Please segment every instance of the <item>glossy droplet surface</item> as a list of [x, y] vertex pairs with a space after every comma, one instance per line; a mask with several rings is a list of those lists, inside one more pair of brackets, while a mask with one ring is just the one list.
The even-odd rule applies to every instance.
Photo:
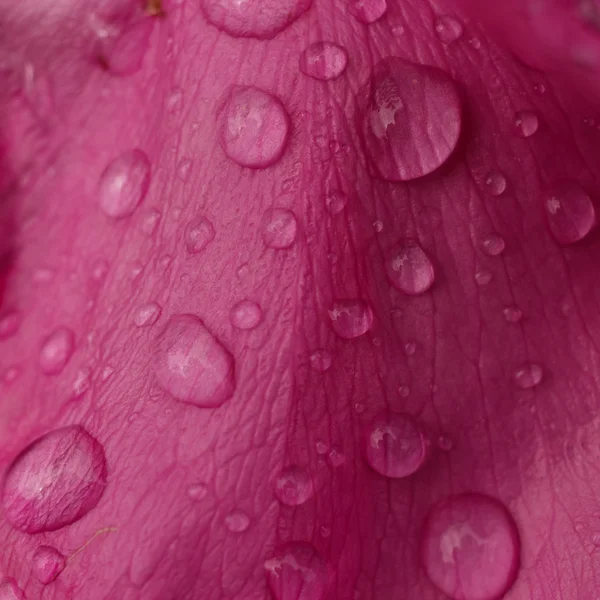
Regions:
[[501, 254], [505, 249], [505, 241], [500, 235], [496, 234], [491, 234], [483, 239], [482, 244], [482, 248], [485, 253], [490, 256], [497, 256]]
[[66, 559], [64, 555], [55, 548], [47, 545], [42, 545], [37, 548], [32, 559], [32, 570], [34, 575], [40, 583], [46, 585], [55, 580], [66, 567]]
[[0, 600], [25, 600], [24, 594], [22, 590], [18, 585], [16, 581], [12, 578], [5, 578], [0, 583]]
[[225, 524], [228, 530], [233, 533], [239, 533], [243, 532], [247, 530], [250, 524], [250, 520], [248, 516], [243, 511], [237, 510], [228, 514], [225, 518]]
[[330, 80], [338, 77], [343, 73], [346, 68], [348, 60], [347, 50], [343, 47], [331, 42], [322, 41], [313, 43], [304, 50], [300, 56], [299, 66], [301, 71], [305, 74], [316, 79], [323, 80]]
[[328, 575], [326, 563], [318, 551], [310, 544], [306, 542], [292, 542], [276, 549], [272, 557], [264, 562], [269, 587], [276, 600], [323, 600], [328, 586]]
[[213, 224], [207, 219], [203, 217], [198, 217], [192, 221], [185, 227], [184, 238], [187, 251], [192, 254], [197, 254], [203, 251], [215, 238], [215, 230]]
[[442, 15], [435, 18], [434, 23], [434, 28], [437, 36], [440, 41], [445, 44], [449, 44], [456, 41], [462, 37], [464, 31], [462, 23], [454, 17], [447, 15]]
[[258, 169], [268, 167], [280, 159], [287, 143], [289, 132], [289, 116], [281, 101], [273, 95], [255, 87], [238, 87], [231, 90], [219, 114], [220, 123], [219, 134], [222, 147], [228, 157], [241, 166]]
[[366, 149], [373, 166], [381, 178], [391, 181], [406, 181], [424, 176], [438, 169], [450, 156], [457, 144], [461, 129], [461, 108], [456, 84], [447, 74], [438, 68], [410, 63], [398, 58], [385, 58], [374, 67], [370, 83], [365, 91], [366, 103], [362, 117], [362, 131]]
[[284, 469], [277, 478], [275, 486], [275, 494], [279, 501], [284, 504], [290, 506], [297, 506], [302, 504], [309, 500], [313, 495], [314, 491], [314, 487], [312, 479], [306, 470], [298, 466], [291, 466]]
[[373, 313], [369, 304], [365, 301], [361, 299], [341, 299], [334, 302], [329, 312], [329, 316], [331, 321], [334, 332], [340, 337], [346, 339], [352, 339], [361, 336], [370, 330], [373, 322]]
[[486, 270], [482, 270], [475, 273], [474, 279], [478, 286], [486, 286], [492, 280], [493, 276], [491, 272]]
[[152, 19], [144, 19], [127, 27], [117, 36], [107, 36], [102, 41], [102, 57], [108, 68], [112, 74], [124, 76], [133, 74], [141, 68], [144, 57], [147, 51], [154, 22]]
[[321, 348], [314, 351], [310, 356], [310, 363], [312, 368], [317, 371], [321, 372], [325, 372], [331, 367], [332, 363], [332, 358], [330, 353], [326, 350]]
[[273, 37], [292, 23], [311, 6], [313, 0], [201, 0], [201, 7], [208, 21], [220, 29], [235, 37], [253, 37], [261, 39], [268, 39]]
[[523, 315], [522, 311], [516, 306], [508, 306], [503, 309], [503, 314], [506, 321], [510, 323], [518, 323], [522, 319]]
[[507, 187], [507, 183], [505, 178], [503, 174], [498, 171], [492, 171], [488, 173], [485, 179], [485, 185], [487, 190], [491, 195], [496, 196], [502, 195], [505, 191]]
[[14, 335], [18, 330], [20, 326], [21, 322], [21, 314], [17, 311], [8, 311], [0, 314], [0, 339], [6, 339]]
[[59, 327], [47, 336], [42, 342], [39, 358], [39, 363], [43, 372], [48, 375], [56, 375], [62, 372], [74, 352], [75, 344], [75, 340], [74, 333], [68, 327]]
[[427, 458], [429, 444], [413, 417], [404, 413], [382, 413], [367, 426], [365, 433], [365, 454], [367, 462], [372, 469], [384, 476], [394, 478], [401, 478], [412, 474], [420, 468]]
[[437, 504], [429, 513], [423, 530], [421, 553], [423, 565], [429, 578], [437, 588], [454, 600], [493, 600], [501, 598], [514, 582], [519, 568], [520, 541], [514, 520], [503, 504], [488, 496], [481, 494], [463, 494], [449, 497]]
[[542, 381], [543, 375], [543, 369], [539, 364], [533, 363], [528, 363], [521, 366], [515, 370], [514, 377], [515, 384], [522, 389], [529, 389], [535, 387]]
[[154, 372], [159, 385], [175, 399], [201, 407], [211, 408], [220, 406], [233, 395], [235, 388], [234, 358], [229, 352], [196, 315], [180, 314], [171, 317], [156, 341], [154, 360]]
[[338, 214], [342, 212], [346, 206], [348, 200], [346, 194], [338, 190], [336, 190], [327, 195], [325, 199], [325, 205], [330, 214], [334, 215]]
[[162, 313], [162, 309], [160, 305], [155, 302], [150, 302], [140, 306], [135, 313], [134, 320], [136, 326], [143, 327], [154, 325], [160, 317]]
[[20, 453], [10, 466], [3, 485], [3, 502], [5, 517], [14, 528], [27, 533], [37, 533], [57, 530], [82, 518], [97, 505], [106, 487], [107, 468], [103, 445], [81, 426], [71, 425], [53, 431], [39, 438]]
[[117, 219], [128, 217], [133, 213], [145, 197], [147, 193], [151, 177], [151, 166], [146, 153], [139, 149], [133, 149], [120, 155], [107, 165], [100, 177], [98, 189], [98, 198], [99, 206], [107, 216]]
[[581, 241], [592, 229], [596, 223], [596, 213], [589, 195], [577, 184], [571, 181], [567, 181], [556, 185], [545, 194], [545, 210], [550, 232], [559, 244], [566, 245]]
[[348, 12], [363, 23], [368, 24], [373, 23], [382, 17], [387, 12], [387, 0], [349, 0]]
[[536, 133], [539, 127], [539, 121], [535, 112], [528, 110], [516, 112], [514, 124], [517, 135], [524, 138], [530, 137]]
[[294, 214], [291, 210], [279, 208], [274, 208], [267, 211], [263, 217], [262, 226], [262, 236], [265, 244], [269, 247], [275, 249], [282, 249], [289, 248], [295, 241], [298, 227], [296, 218]]
[[230, 312], [230, 320], [233, 326], [241, 330], [249, 330], [253, 329], [259, 325], [263, 318], [262, 308], [255, 302], [248, 299], [244, 299], [233, 306]]
[[426, 292], [434, 284], [435, 274], [433, 265], [425, 252], [417, 242], [409, 240], [396, 247], [389, 255], [386, 261], [386, 273], [393, 286], [405, 293], [411, 295], [417, 295]]

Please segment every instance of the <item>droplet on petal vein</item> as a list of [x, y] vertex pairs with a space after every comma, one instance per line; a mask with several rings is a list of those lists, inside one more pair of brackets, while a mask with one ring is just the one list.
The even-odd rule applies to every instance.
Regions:
[[32, 569], [35, 576], [41, 584], [47, 585], [55, 580], [66, 567], [66, 559], [64, 555], [52, 546], [43, 545], [38, 547], [33, 556], [32, 563]]
[[251, 330], [258, 326], [262, 320], [263, 316], [261, 307], [255, 302], [248, 299], [244, 299], [234, 305], [230, 312], [230, 320], [233, 326], [241, 330]]
[[440, 41], [445, 44], [449, 44], [458, 40], [463, 34], [464, 29], [462, 23], [454, 17], [447, 15], [437, 16], [434, 22], [434, 28], [437, 36]]
[[289, 134], [289, 115], [280, 100], [271, 94], [255, 87], [236, 86], [232, 88], [219, 114], [220, 122], [219, 132], [221, 144], [226, 155], [240, 166], [258, 169], [268, 167], [280, 159], [287, 143]]
[[461, 108], [458, 90], [454, 81], [443, 71], [435, 67], [414, 64], [398, 58], [386, 58], [377, 63], [373, 71], [370, 83], [364, 91], [365, 100], [362, 113], [362, 131], [366, 149], [372, 165], [383, 179], [391, 181], [406, 181], [424, 176], [438, 169], [450, 156], [457, 144], [461, 129]]
[[537, 132], [539, 125], [539, 121], [535, 112], [528, 110], [516, 112], [515, 119], [515, 127], [517, 135], [524, 138], [530, 137]]
[[215, 238], [216, 233], [213, 224], [206, 217], [197, 217], [186, 226], [184, 234], [184, 239], [187, 251], [191, 254], [197, 254], [203, 251]]
[[387, 0], [350, 0], [348, 8], [349, 13], [353, 15], [358, 20], [366, 24], [370, 24], [380, 19], [387, 12]]
[[39, 363], [43, 372], [48, 375], [56, 375], [62, 372], [72, 355], [75, 347], [75, 337], [73, 331], [66, 327], [58, 327], [42, 341], [39, 358]]
[[320, 372], [324, 372], [328, 370], [332, 364], [332, 358], [330, 353], [326, 349], [320, 348], [313, 352], [310, 356], [310, 363], [313, 369]]
[[427, 291], [434, 284], [435, 274], [433, 264], [419, 244], [415, 241], [410, 240], [403, 243], [391, 252], [386, 262], [386, 270], [389, 280], [396, 288], [409, 295], [418, 295]]
[[507, 187], [506, 179], [503, 174], [498, 171], [492, 171], [487, 174], [485, 181], [485, 185], [490, 194], [494, 196], [498, 196], [502, 195], [505, 191]]
[[436, 505], [429, 513], [422, 534], [421, 559], [427, 575], [434, 585], [453, 600], [489, 600], [502, 598], [515, 581], [519, 567], [520, 553], [520, 539], [514, 520], [504, 505], [494, 498], [481, 494], [470, 493], [448, 497]]
[[373, 322], [373, 313], [369, 304], [365, 301], [361, 299], [341, 299], [334, 302], [329, 312], [333, 330], [340, 337], [346, 339], [352, 339], [361, 336], [369, 331]]
[[280, 474], [277, 479], [275, 487], [275, 494], [281, 503], [290, 506], [297, 506], [303, 504], [313, 496], [314, 488], [312, 479], [306, 470], [298, 466], [291, 466], [284, 469]]
[[545, 210], [550, 231], [557, 242], [562, 245], [568, 245], [582, 240], [592, 229], [596, 223], [596, 213], [590, 197], [576, 182], [567, 181], [556, 185], [545, 195]]
[[346, 68], [348, 60], [348, 55], [346, 49], [339, 45], [331, 42], [322, 41], [313, 43], [304, 50], [300, 57], [299, 67], [302, 72], [310, 77], [321, 80], [330, 80], [339, 77]]
[[505, 247], [505, 241], [500, 235], [496, 234], [491, 234], [482, 240], [482, 248], [485, 253], [490, 256], [498, 256], [504, 251]]
[[542, 381], [543, 375], [543, 369], [539, 364], [533, 363], [527, 363], [516, 369], [514, 376], [514, 381], [518, 388], [525, 389], [529, 389], [535, 387]]
[[233, 395], [236, 386], [235, 379], [235, 366], [233, 356], [209, 330], [201, 319], [192, 314], [179, 314], [171, 317], [156, 341], [154, 360], [154, 372], [159, 385], [175, 399], [204, 408], [211, 408], [220, 406]]
[[291, 210], [279, 208], [274, 208], [267, 211], [263, 217], [262, 228], [262, 236], [265, 243], [268, 247], [275, 249], [285, 249], [290, 247], [295, 242], [297, 231], [297, 221], [295, 215]]

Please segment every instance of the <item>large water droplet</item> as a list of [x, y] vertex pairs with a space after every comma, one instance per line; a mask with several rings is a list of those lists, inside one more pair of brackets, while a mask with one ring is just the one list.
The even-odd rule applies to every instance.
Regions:
[[348, 59], [348, 55], [346, 49], [334, 43], [322, 41], [316, 42], [307, 47], [301, 55], [299, 64], [302, 72], [307, 75], [316, 79], [323, 80], [330, 80], [339, 77], [344, 71], [347, 65]]
[[154, 361], [155, 376], [160, 386], [178, 400], [206, 408], [218, 407], [232, 396], [236, 388], [233, 356], [209, 330], [198, 317], [188, 314], [173, 315], [157, 339]]
[[225, 524], [228, 530], [233, 533], [239, 533], [243, 532], [247, 530], [250, 524], [250, 520], [248, 516], [243, 511], [237, 510], [228, 514], [225, 518]]
[[289, 116], [281, 101], [273, 95], [254, 87], [237, 87], [231, 90], [220, 112], [220, 138], [222, 147], [227, 156], [241, 166], [253, 168], [265, 168], [275, 163], [281, 158], [287, 142], [289, 133]]
[[43, 545], [38, 547], [33, 556], [32, 563], [32, 569], [33, 573], [40, 583], [46, 585], [55, 580], [66, 567], [66, 559], [64, 555], [55, 548], [50, 546]]
[[422, 535], [421, 557], [428, 577], [441, 591], [454, 600], [485, 600], [502, 597], [515, 581], [519, 566], [520, 540], [514, 520], [503, 504], [488, 496], [481, 494], [463, 494], [448, 497], [433, 508], [429, 514]]
[[276, 600], [322, 600], [327, 590], [328, 584], [328, 575], [326, 563], [320, 554], [311, 544], [304, 542], [292, 542], [276, 549], [272, 558], [265, 561], [264, 566], [267, 573], [268, 584]]
[[207, 219], [203, 217], [198, 217], [186, 225], [184, 236], [186, 248], [189, 253], [196, 254], [202, 252], [214, 239], [216, 234], [213, 224]]
[[490, 256], [498, 256], [504, 251], [505, 247], [505, 241], [500, 235], [496, 234], [491, 234], [482, 240], [482, 248], [484, 252]]
[[136, 326], [140, 327], [151, 326], [155, 324], [162, 314], [162, 309], [160, 305], [155, 302], [150, 302], [140, 306], [135, 313], [134, 320]]
[[217, 0], [201, 0], [201, 7], [207, 20], [215, 26], [235, 37], [253, 37], [261, 39], [268, 39], [273, 37], [292, 23], [311, 6], [312, 0]]
[[439, 168], [448, 158], [456, 146], [461, 131], [461, 110], [459, 96], [455, 82], [443, 71], [435, 67], [413, 64], [398, 58], [385, 58], [374, 67], [370, 84], [366, 90], [367, 105], [364, 109], [362, 129], [367, 153], [379, 175], [384, 179], [392, 181], [407, 181], [424, 176]]
[[310, 356], [310, 363], [313, 369], [320, 372], [325, 372], [331, 367], [332, 363], [332, 358], [330, 353], [326, 350], [321, 348], [314, 351]]
[[82, 518], [97, 505], [106, 487], [107, 468], [103, 446], [81, 426], [71, 425], [53, 431], [39, 438], [21, 452], [11, 465], [4, 481], [3, 492], [4, 515], [14, 528], [27, 533], [37, 533], [57, 530]]
[[535, 387], [542, 381], [543, 375], [543, 369], [539, 364], [533, 363], [527, 363], [516, 369], [514, 376], [515, 385], [522, 389], [529, 389]]
[[154, 19], [144, 19], [129, 26], [117, 36], [107, 36], [102, 39], [102, 58], [112, 74], [124, 76], [133, 74], [142, 67], [144, 57], [147, 51], [154, 22]]
[[562, 245], [568, 245], [581, 240], [589, 233], [596, 223], [595, 209], [589, 196], [576, 182], [567, 181], [556, 185], [545, 195], [545, 209], [550, 231], [557, 242]]
[[281, 503], [291, 506], [297, 506], [302, 504], [309, 500], [313, 495], [314, 491], [314, 487], [312, 479], [306, 470], [298, 466], [290, 466], [283, 470], [277, 479], [275, 487], [275, 494]]
[[387, 477], [398, 478], [405, 477], [414, 473], [422, 466], [428, 455], [429, 442], [412, 416], [402, 413], [382, 413], [367, 426], [365, 434], [365, 453], [368, 464], [377, 472]]
[[56, 375], [62, 372], [74, 352], [75, 344], [75, 340], [74, 333], [68, 327], [58, 327], [43, 340], [40, 351], [39, 360], [40, 367], [45, 374], [50, 375]]
[[297, 221], [295, 215], [291, 210], [279, 208], [274, 208], [267, 211], [264, 216], [262, 224], [262, 234], [265, 244], [269, 247], [275, 249], [283, 249], [288, 248], [294, 243], [297, 233]]
[[139, 149], [134, 149], [125, 152], [117, 157], [108, 165], [100, 176], [98, 192], [98, 199], [101, 209], [110, 217], [118, 219], [130, 216], [142, 201], [146, 195], [151, 180], [151, 169], [149, 160], [145, 152]]
[[348, 7], [348, 11], [357, 19], [363, 23], [368, 24], [373, 23], [382, 17], [387, 12], [387, 0], [350, 0]]
[[490, 171], [486, 177], [485, 182], [486, 187], [490, 194], [494, 196], [499, 196], [504, 193], [507, 187], [507, 183], [505, 178], [503, 174], [498, 171]]
[[347, 202], [347, 195], [337, 189], [326, 196], [325, 201], [325, 205], [328, 211], [333, 215], [338, 214], [342, 212], [346, 206]]
[[463, 26], [461, 22], [454, 17], [447, 15], [442, 15], [435, 18], [434, 24], [434, 28], [437, 36], [440, 41], [445, 44], [449, 44], [459, 39], [463, 34]]
[[230, 312], [230, 320], [233, 326], [241, 330], [249, 330], [253, 329], [259, 325], [263, 318], [262, 308], [255, 302], [248, 299], [244, 299], [233, 306]]
[[12, 578], [7, 578], [0, 582], [0, 600], [25, 600], [24, 594], [22, 590], [18, 585], [16, 581]]
[[391, 252], [386, 262], [386, 270], [389, 280], [396, 288], [409, 295], [416, 295], [424, 293], [433, 285], [435, 277], [434, 268], [432, 263], [425, 252], [417, 242], [409, 240], [403, 243]]
[[515, 129], [518, 136], [526, 138], [530, 137], [537, 132], [539, 125], [539, 121], [535, 112], [528, 110], [516, 112], [515, 119]]
[[20, 326], [21, 322], [21, 314], [17, 311], [8, 311], [0, 315], [0, 339], [5, 339], [10, 337], [14, 335], [18, 330]]
[[334, 332], [340, 337], [346, 339], [352, 339], [361, 336], [371, 329], [373, 318], [373, 313], [369, 304], [361, 299], [341, 299], [335, 301], [329, 311], [329, 316], [331, 320]]

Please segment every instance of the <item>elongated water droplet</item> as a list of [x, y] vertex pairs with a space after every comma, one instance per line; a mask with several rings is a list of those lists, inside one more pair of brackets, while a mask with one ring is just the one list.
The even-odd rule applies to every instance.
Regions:
[[390, 253], [386, 262], [386, 272], [391, 283], [399, 290], [410, 295], [418, 295], [424, 293], [433, 285], [435, 277], [434, 268], [432, 263], [425, 252], [416, 241], [408, 240], [397, 247]]
[[346, 49], [334, 43], [322, 41], [313, 43], [304, 50], [300, 57], [300, 70], [305, 74], [316, 79], [323, 80], [330, 80], [339, 77], [344, 71], [347, 65], [348, 59], [348, 55]]
[[333, 215], [338, 214], [342, 212], [346, 206], [347, 202], [347, 197], [342, 191], [336, 190], [327, 195], [325, 199], [325, 205], [328, 211]]
[[243, 511], [237, 510], [228, 514], [225, 518], [225, 524], [228, 530], [233, 533], [241, 533], [247, 530], [250, 524], [250, 520], [248, 516]]
[[334, 332], [340, 337], [346, 339], [352, 339], [361, 336], [371, 329], [373, 318], [373, 313], [371, 308], [368, 303], [361, 299], [341, 299], [335, 301], [329, 311], [329, 316], [331, 320]]
[[274, 208], [267, 211], [264, 215], [262, 225], [262, 234], [264, 242], [268, 247], [275, 249], [285, 249], [290, 247], [294, 243], [297, 233], [297, 221], [294, 214], [291, 210], [279, 208]]
[[162, 313], [162, 309], [160, 305], [155, 302], [150, 302], [140, 306], [135, 313], [134, 321], [137, 327], [142, 327], [154, 325], [160, 317]]
[[55, 580], [66, 567], [66, 560], [65, 556], [52, 546], [42, 545], [37, 548], [33, 556], [32, 563], [33, 561], [32, 569], [33, 573], [40, 583], [46, 585]]
[[348, 7], [348, 11], [358, 20], [366, 24], [370, 24], [380, 19], [387, 12], [387, 0], [350, 0]]
[[275, 494], [281, 503], [290, 506], [297, 506], [303, 504], [313, 496], [314, 488], [312, 479], [306, 470], [298, 466], [290, 466], [283, 470], [277, 479], [275, 487]]
[[435, 18], [434, 24], [434, 28], [437, 36], [440, 41], [445, 44], [450, 44], [461, 38], [463, 34], [463, 26], [461, 22], [453, 16], [446, 15], [442, 15]]
[[535, 387], [542, 381], [543, 375], [543, 369], [539, 364], [533, 363], [527, 363], [515, 370], [514, 377], [515, 384], [522, 389], [529, 389]]
[[176, 399], [203, 408], [211, 408], [220, 406], [233, 395], [236, 387], [234, 357], [209, 330], [200, 318], [189, 314], [180, 314], [171, 317], [156, 341], [154, 361], [154, 372], [159, 385]]
[[559, 244], [566, 245], [581, 241], [592, 229], [596, 223], [596, 213], [590, 197], [576, 182], [567, 181], [556, 185], [545, 195], [545, 209], [550, 232]]
[[537, 132], [539, 125], [539, 121], [535, 112], [528, 110], [516, 112], [515, 119], [515, 129], [518, 136], [526, 138], [530, 137]]
[[512, 323], [518, 323], [522, 319], [523, 315], [522, 311], [516, 306], [510, 306], [503, 309], [503, 313], [505, 318], [507, 322]]
[[101, 46], [102, 59], [112, 74], [122, 76], [131, 75], [141, 68], [143, 60], [148, 48], [154, 22], [154, 19], [143, 19], [127, 27], [117, 36], [107, 36], [102, 39]]
[[244, 299], [233, 306], [230, 313], [230, 320], [233, 326], [241, 330], [249, 330], [253, 329], [259, 325], [263, 318], [262, 308], [255, 302], [248, 299]]
[[66, 327], [60, 327], [56, 329], [43, 340], [40, 351], [39, 360], [40, 367], [45, 374], [50, 375], [56, 375], [62, 372], [74, 352], [75, 344], [75, 338], [72, 330]]
[[17, 311], [8, 311], [0, 314], [0, 339], [6, 339], [14, 335], [18, 330], [20, 326], [21, 322], [21, 314]]
[[98, 202], [104, 213], [110, 217], [118, 219], [130, 216], [146, 196], [151, 178], [151, 169], [149, 160], [145, 152], [139, 149], [133, 149], [122, 154], [109, 163], [100, 177], [98, 191]]
[[22, 590], [18, 585], [16, 581], [12, 578], [5, 578], [0, 583], [0, 600], [25, 600], [24, 594]]
[[287, 143], [289, 132], [289, 116], [281, 101], [273, 95], [254, 87], [243, 87], [237, 86], [231, 90], [219, 114], [220, 122], [219, 132], [221, 144], [226, 155], [240, 166], [258, 169], [268, 167], [280, 159]]
[[494, 196], [498, 196], [502, 195], [505, 191], [507, 187], [507, 183], [505, 178], [503, 174], [498, 171], [490, 171], [486, 177], [485, 182], [486, 187], [490, 194]]
[[80, 519], [97, 505], [106, 487], [107, 468], [103, 446], [81, 426], [71, 425], [53, 431], [39, 438], [21, 452], [11, 465], [4, 481], [3, 494], [4, 515], [14, 528], [30, 534], [57, 530]]
[[496, 234], [491, 234], [485, 238], [482, 242], [482, 248], [484, 252], [490, 256], [498, 256], [504, 251], [505, 247], [505, 241], [500, 235]]
[[323, 349], [317, 349], [311, 354], [310, 359], [310, 363], [313, 369], [320, 372], [325, 372], [331, 367], [332, 363], [332, 358], [330, 354], [327, 350]]
[[207, 219], [203, 217], [199, 217], [188, 223], [185, 229], [184, 238], [187, 251], [192, 254], [197, 254], [203, 251], [215, 238], [216, 233], [213, 224]]

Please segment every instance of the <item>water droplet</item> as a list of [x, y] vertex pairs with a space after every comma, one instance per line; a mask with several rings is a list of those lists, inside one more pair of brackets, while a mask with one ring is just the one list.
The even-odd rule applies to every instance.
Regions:
[[64, 327], [60, 327], [56, 329], [43, 340], [40, 351], [39, 360], [40, 367], [45, 374], [50, 375], [56, 375], [62, 372], [74, 352], [75, 344], [75, 338], [73, 332], [68, 328]]
[[595, 209], [589, 196], [579, 185], [571, 181], [567, 181], [556, 185], [546, 193], [545, 204], [546, 214], [550, 231], [557, 242], [562, 245], [568, 245], [582, 240], [592, 229], [596, 223]]
[[184, 236], [186, 248], [189, 253], [194, 254], [202, 252], [214, 239], [216, 234], [213, 224], [207, 219], [203, 217], [199, 217], [186, 225]]
[[292, 542], [278, 548], [274, 552], [273, 557], [265, 561], [264, 566], [267, 574], [268, 583], [275, 600], [323, 600], [329, 583], [327, 567], [323, 558], [313, 546], [306, 542]]
[[162, 313], [162, 309], [160, 305], [155, 302], [150, 302], [140, 306], [135, 313], [134, 320], [136, 326], [141, 327], [154, 325], [160, 317]]
[[506, 321], [510, 323], [518, 323], [522, 319], [523, 315], [522, 311], [516, 306], [509, 306], [503, 309], [503, 314]]
[[453, 16], [446, 15], [442, 15], [435, 18], [434, 24], [434, 28], [437, 36], [440, 41], [445, 44], [449, 44], [458, 40], [463, 34], [463, 26], [461, 22]]
[[239, 533], [243, 532], [247, 530], [250, 524], [250, 520], [248, 516], [243, 512], [238, 510], [232, 512], [225, 517], [225, 524], [228, 530], [233, 533]]
[[98, 200], [101, 208], [107, 216], [117, 219], [130, 216], [146, 196], [151, 178], [151, 169], [149, 160], [146, 154], [140, 149], [133, 149], [122, 154], [109, 163], [100, 177], [98, 191]]
[[191, 171], [192, 164], [192, 160], [188, 158], [182, 158], [179, 162], [177, 169], [177, 174], [181, 181], [186, 182], [188, 181]]
[[380, 176], [388, 181], [405, 181], [419, 178], [436, 170], [446, 161], [457, 145], [461, 129], [461, 114], [459, 94], [455, 82], [443, 71], [435, 67], [413, 64], [398, 58], [385, 58], [374, 67], [371, 81], [364, 91], [367, 105], [364, 110], [363, 135], [368, 156]]
[[322, 525], [319, 530], [322, 537], [327, 538], [329, 538], [331, 535], [331, 528], [327, 526], [323, 525]]
[[203, 408], [211, 408], [220, 406], [233, 395], [235, 390], [234, 357], [208, 329], [200, 318], [189, 314], [173, 315], [157, 339], [154, 361], [154, 372], [159, 385], [176, 399]]
[[468, 43], [475, 49], [477, 50], [481, 48], [481, 43], [479, 39], [477, 38], [471, 38]]
[[373, 226], [374, 230], [378, 233], [381, 233], [383, 230], [384, 226], [382, 221], [381, 220], [377, 220], [373, 222]]
[[514, 381], [518, 388], [525, 389], [529, 389], [535, 387], [542, 381], [543, 375], [542, 367], [538, 364], [534, 363], [527, 363], [515, 370], [514, 377]]
[[244, 299], [233, 306], [230, 313], [230, 320], [233, 326], [241, 330], [249, 330], [253, 329], [260, 324], [263, 318], [262, 308], [255, 302], [248, 299]]
[[105, 277], [108, 271], [109, 266], [105, 259], [98, 259], [93, 263], [91, 271], [92, 278], [98, 282], [101, 282]]
[[21, 370], [16, 366], [11, 366], [6, 369], [2, 375], [2, 379], [5, 384], [9, 385], [15, 381], [19, 377]]
[[416, 343], [412, 341], [410, 341], [406, 343], [404, 348], [407, 355], [410, 356], [414, 355], [416, 351]]
[[42, 545], [37, 548], [33, 556], [33, 573], [40, 583], [47, 585], [56, 579], [66, 567], [66, 557], [55, 548], [50, 546]]
[[277, 479], [275, 486], [275, 495], [281, 503], [290, 506], [298, 506], [308, 501], [313, 495], [314, 491], [314, 487], [312, 479], [306, 470], [298, 466], [290, 466], [283, 470]]
[[332, 358], [330, 354], [327, 350], [321, 348], [314, 351], [310, 356], [310, 363], [313, 369], [320, 372], [324, 372], [328, 370], [332, 364]]
[[207, 496], [208, 492], [208, 488], [205, 484], [201, 483], [197, 483], [192, 485], [188, 488], [188, 497], [193, 500], [202, 500]]
[[428, 452], [428, 443], [422, 431], [412, 416], [402, 413], [382, 413], [367, 426], [365, 437], [365, 452], [367, 461], [373, 470], [386, 477], [397, 478], [405, 477], [414, 473], [423, 465], [427, 458]]
[[365, 24], [370, 24], [380, 19], [387, 12], [387, 0], [351, 0], [347, 10], [358, 20]]
[[330, 465], [334, 468], [336, 468], [342, 465], [346, 462], [346, 458], [342, 451], [339, 447], [335, 446], [330, 449], [328, 456], [328, 461]]
[[530, 137], [537, 132], [539, 125], [539, 121], [535, 112], [528, 110], [516, 112], [515, 119], [515, 127], [517, 135], [524, 138]]
[[105, 454], [102, 445], [81, 426], [71, 425], [53, 431], [39, 438], [21, 452], [11, 465], [4, 481], [3, 494], [4, 515], [15, 529], [32, 534], [60, 529], [79, 520], [97, 505], [105, 490], [107, 473]]
[[291, 210], [279, 208], [274, 208], [267, 211], [264, 216], [262, 226], [262, 234], [265, 244], [269, 247], [275, 249], [284, 249], [288, 248], [294, 243], [297, 233], [297, 221], [295, 215]]
[[161, 218], [161, 214], [157, 209], [152, 209], [145, 214], [141, 222], [141, 229], [144, 234], [150, 237], [155, 233]]
[[16, 581], [12, 578], [7, 578], [2, 580], [0, 584], [0, 600], [25, 600], [24, 594], [21, 588], [17, 585]]
[[147, 51], [154, 22], [152, 19], [143, 19], [131, 25], [121, 32], [119, 36], [111, 35], [105, 36], [101, 42], [101, 49], [102, 59], [112, 74], [122, 76], [131, 75], [140, 69]]
[[445, 452], [451, 451], [453, 449], [454, 445], [452, 439], [444, 435], [440, 435], [437, 441], [439, 449]]
[[21, 314], [17, 311], [8, 311], [0, 314], [0, 339], [6, 339], [16, 334], [20, 326], [21, 322]]
[[342, 191], [336, 190], [327, 195], [325, 199], [325, 205], [328, 211], [333, 215], [341, 213], [347, 205], [347, 197]]
[[391, 283], [398, 289], [408, 295], [419, 295], [430, 289], [434, 282], [435, 276], [433, 264], [425, 252], [417, 242], [408, 240], [393, 250], [386, 261], [386, 272]]
[[300, 56], [300, 70], [305, 74], [316, 79], [323, 80], [330, 80], [339, 77], [346, 68], [348, 60], [348, 55], [346, 49], [334, 43], [322, 41], [309, 45]]
[[498, 171], [490, 171], [486, 177], [485, 182], [486, 187], [490, 194], [494, 196], [498, 196], [502, 195], [505, 191], [507, 187], [507, 183], [505, 178], [503, 174]]
[[183, 107], [183, 91], [177, 87], [172, 89], [168, 96], [166, 100], [166, 108], [169, 113], [173, 115], [176, 115], [180, 113]]
[[92, 374], [91, 369], [87, 368], [79, 369], [75, 377], [72, 388], [72, 399], [79, 399], [90, 389], [91, 385], [91, 380]]
[[242, 167], [257, 168], [264, 168], [274, 164], [281, 158], [289, 136], [289, 116], [281, 101], [273, 95], [254, 87], [233, 87], [220, 113], [220, 138], [222, 147], [227, 156]]
[[483, 271], [478, 271], [475, 275], [475, 282], [480, 286], [484, 286], [490, 283], [493, 277], [491, 272], [486, 270], [481, 270]]
[[505, 249], [505, 241], [500, 235], [496, 234], [491, 234], [485, 238], [482, 242], [482, 248], [485, 253], [490, 256], [497, 256], [501, 254]]
[[534, 91], [535, 91], [540, 94], [544, 94], [546, 92], [546, 88], [544, 84], [540, 83], [541, 84], [535, 84], [533, 87]]
[[327, 444], [327, 443], [322, 440], [317, 440], [315, 446], [317, 454], [322, 455], [326, 454], [329, 448]]
[[467, 600], [501, 598], [515, 581], [519, 568], [520, 543], [518, 530], [512, 517], [504, 505], [497, 500], [486, 495], [473, 493], [450, 496], [435, 505], [429, 514], [422, 532], [421, 557], [428, 577], [437, 588], [449, 597]]
[[364, 300], [358, 299], [341, 299], [334, 302], [329, 312], [333, 330], [340, 337], [346, 339], [352, 339], [361, 336], [370, 330], [373, 320], [373, 313], [371, 307]]
[[400, 386], [398, 390], [399, 395], [404, 398], [408, 397], [410, 394], [410, 388], [407, 386]]

